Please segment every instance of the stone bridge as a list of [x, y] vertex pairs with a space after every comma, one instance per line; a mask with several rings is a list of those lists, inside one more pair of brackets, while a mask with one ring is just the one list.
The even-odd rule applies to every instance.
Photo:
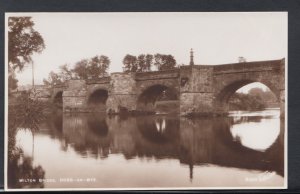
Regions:
[[276, 60], [249, 62], [238, 63], [219, 65], [196, 65], [182, 66], [174, 70], [133, 73], [112, 73], [109, 77], [105, 77], [94, 80], [70, 80], [63, 85], [57, 85], [50, 89], [50, 98], [52, 102], [61, 102], [64, 112], [72, 111], [79, 112], [84, 112], [103, 111], [117, 113], [123, 110], [132, 111], [153, 111], [159, 95], [167, 90], [173, 95], [173, 100], [178, 102], [179, 111], [181, 115], [192, 114], [198, 114], [202, 115], [213, 114], [222, 114], [228, 112], [228, 101], [231, 95], [235, 93], [238, 89], [248, 84], [255, 82], [259, 82], [267, 86], [275, 95], [280, 103], [281, 115], [284, 116], [285, 106], [285, 59]]

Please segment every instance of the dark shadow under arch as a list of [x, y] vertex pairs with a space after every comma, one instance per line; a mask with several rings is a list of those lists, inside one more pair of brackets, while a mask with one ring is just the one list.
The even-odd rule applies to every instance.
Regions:
[[62, 108], [63, 102], [63, 98], [62, 94], [63, 96], [63, 91], [58, 91], [54, 96], [52, 101], [56, 107]]
[[142, 92], [138, 98], [137, 105], [137, 109], [140, 110], [155, 112], [155, 108], [156, 109], [155, 103], [159, 101], [162, 102], [168, 102], [172, 103], [173, 102], [178, 101], [179, 97], [178, 96], [178, 92], [176, 89], [163, 85], [157, 84], [149, 87]]
[[106, 102], [108, 98], [108, 91], [104, 89], [98, 89], [91, 93], [91, 94], [88, 98], [87, 102], [88, 106], [98, 112], [106, 111]]

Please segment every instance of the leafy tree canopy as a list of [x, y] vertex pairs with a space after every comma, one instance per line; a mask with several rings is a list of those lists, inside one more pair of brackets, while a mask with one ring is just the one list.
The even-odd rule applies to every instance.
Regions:
[[96, 78], [105, 76], [109, 67], [110, 61], [108, 57], [103, 55], [99, 56], [92, 57], [88, 64], [88, 78]]
[[124, 58], [123, 60], [124, 70], [122, 71], [127, 72], [137, 72], [138, 66], [137, 61], [137, 57], [132, 55], [127, 54]]
[[110, 59], [106, 56], [102, 55], [100, 55], [95, 56], [90, 59], [84, 59], [76, 63], [74, 69], [72, 70], [74, 73], [76, 78], [83, 79], [93, 79], [105, 76], [109, 73], [107, 73], [110, 63]]
[[17, 89], [17, 85], [18, 81], [15, 77], [15, 75], [13, 71], [8, 77], [8, 87], [10, 90], [14, 90]]
[[72, 69], [70, 69], [68, 64], [65, 64], [59, 67], [60, 71], [60, 76], [63, 82], [64, 81], [74, 78], [73, 73]]
[[109, 67], [110, 61], [110, 60], [107, 56], [101, 55], [97, 56], [95, 56], [90, 59], [83, 59], [75, 63], [75, 64], [74, 68], [70, 68], [70, 67], [67, 63], [59, 67], [60, 71], [61, 72], [57, 73], [51, 71], [49, 74], [48, 79], [44, 79], [43, 81], [45, 85], [54, 85], [61, 84], [68, 80], [73, 79], [94, 79], [102, 77], [108, 75], [107, 71]]
[[154, 56], [154, 61], [155, 59], [154, 65], [156, 66], [159, 71], [164, 70], [174, 69], [176, 65], [176, 61], [174, 57], [172, 55], [156, 54]]
[[44, 41], [42, 37], [39, 32], [38, 32], [33, 28], [34, 24], [30, 17], [9, 17], [8, 20], [8, 56], [9, 66], [10, 70], [15, 70], [17, 69], [21, 71], [26, 63], [33, 61], [31, 57], [33, 53], [40, 53], [45, 47]]
[[79, 61], [75, 64], [75, 66], [73, 70], [75, 72], [76, 76], [82, 79], [87, 79], [88, 77], [88, 73], [87, 68], [88, 70], [89, 61], [87, 59], [83, 59]]
[[151, 71], [151, 68], [153, 65], [156, 66], [159, 71], [162, 70], [174, 69], [176, 65], [176, 61], [172, 55], [158, 54], [153, 55], [149, 54], [141, 54], [137, 56], [138, 57], [128, 54], [124, 57], [123, 62], [123, 71], [126, 72], [144, 72]]
[[229, 104], [232, 110], [261, 110], [269, 106], [273, 106], [277, 104], [279, 102], [278, 101], [275, 95], [269, 90], [265, 91], [260, 88], [253, 88], [249, 90], [248, 94], [241, 93], [237, 93], [233, 94], [229, 101]]
[[61, 84], [63, 83], [63, 79], [62, 79], [61, 75], [58, 74], [52, 71], [49, 73], [48, 80], [44, 79], [43, 80], [44, 84], [47, 85], [52, 85], [50, 86]]

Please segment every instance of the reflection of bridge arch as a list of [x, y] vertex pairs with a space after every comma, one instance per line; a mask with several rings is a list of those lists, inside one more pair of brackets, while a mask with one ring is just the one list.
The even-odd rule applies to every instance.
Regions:
[[164, 117], [154, 117], [150, 118], [141, 118], [137, 119], [137, 125], [138, 129], [141, 133], [142, 137], [149, 142], [155, 144], [166, 144], [178, 141], [179, 135], [179, 120], [175, 119], [172, 119]]
[[105, 137], [107, 136], [109, 132], [109, 128], [105, 119], [105, 117], [101, 118], [98, 118], [94, 116], [91, 116], [87, 118], [87, 122], [89, 130], [94, 134], [97, 136], [101, 137]]
[[[212, 159], [211, 163], [213, 163], [224, 166], [239, 166], [240, 168], [251, 169], [265, 170], [276, 171], [280, 175], [284, 175], [284, 147], [283, 143], [284, 129], [281, 125], [280, 133], [272, 145], [264, 151], [253, 150], [253, 149], [243, 146], [240, 141], [234, 141], [234, 140], [230, 131], [230, 126], [234, 123], [232, 118], [221, 118], [216, 120], [213, 124], [213, 129], [215, 140], [214, 149], [216, 150], [215, 155]], [[231, 158], [225, 161], [224, 158]]]
[[93, 157], [107, 157], [109, 153], [109, 149], [112, 141], [112, 135], [109, 131], [109, 128], [105, 118], [101, 115], [97, 114], [77, 114], [73, 115], [65, 114], [63, 117], [63, 137], [67, 144], [74, 148], [75, 151], [82, 156], [85, 157], [89, 155]]
[[137, 109], [139, 110], [154, 111], [155, 109], [155, 103], [159, 100], [163, 100], [174, 101], [179, 99], [178, 97], [178, 93], [179, 93], [175, 88], [171, 87], [161, 84], [154, 84], [156, 85], [152, 85], [143, 90], [141, 93], [138, 97], [137, 104]]

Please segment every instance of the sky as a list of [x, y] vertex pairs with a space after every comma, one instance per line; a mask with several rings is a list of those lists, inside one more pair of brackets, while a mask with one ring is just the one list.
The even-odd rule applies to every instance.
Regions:
[[[61, 65], [68, 64], [72, 67], [78, 60], [91, 58], [96, 55], [107, 55], [111, 61], [109, 72], [122, 72], [122, 61], [125, 55], [153, 54], [160, 53], [173, 55], [178, 64], [189, 64], [190, 48], [194, 49], [194, 63], [200, 65], [214, 65], [238, 62], [238, 57], [243, 56], [248, 61], [273, 60], [287, 58], [287, 12], [218, 12], [195, 12], [185, 13], [181, 12], [163, 13], [142, 13], [10, 13], [6, 14], [6, 19], [10, 16], [31, 16], [35, 24], [33, 28], [40, 33], [44, 40], [46, 47], [42, 53], [33, 55], [35, 84], [43, 84], [42, 79], [47, 78], [50, 71], [58, 72]], [[32, 70], [29, 64], [22, 72], [16, 73], [20, 85], [31, 84], [32, 76]], [[252, 86], [265, 87], [256, 83]], [[246, 87], [243, 91], [247, 91], [250, 87]]]

